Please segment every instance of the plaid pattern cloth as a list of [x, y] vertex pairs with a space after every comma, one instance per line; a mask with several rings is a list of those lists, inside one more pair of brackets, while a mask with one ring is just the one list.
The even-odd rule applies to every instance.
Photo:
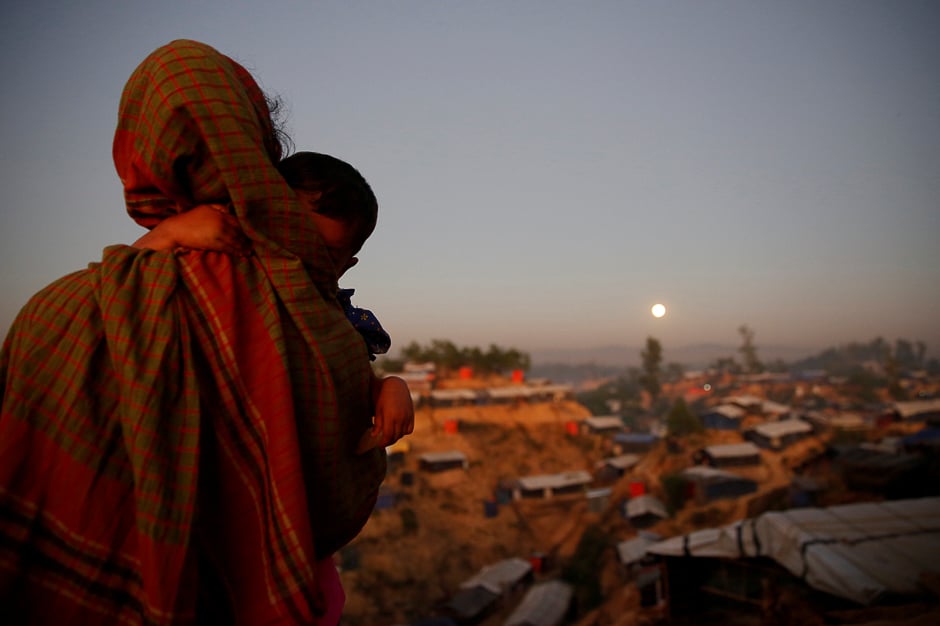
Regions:
[[314, 565], [356, 536], [370, 515], [386, 467], [382, 450], [352, 454], [362, 433], [371, 426], [370, 367], [366, 348], [338, 303], [335, 273], [313, 224], [273, 165], [280, 156], [263, 95], [244, 68], [203, 43], [179, 40], [157, 49], [133, 72], [122, 96], [113, 153], [130, 217], [147, 227], [199, 203], [230, 202], [244, 232], [253, 240], [255, 255], [245, 258], [192, 250], [185, 254], [110, 246], [99, 261], [46, 287], [27, 303], [10, 329], [0, 356], [0, 622], [7, 624], [314, 624], [323, 607]]

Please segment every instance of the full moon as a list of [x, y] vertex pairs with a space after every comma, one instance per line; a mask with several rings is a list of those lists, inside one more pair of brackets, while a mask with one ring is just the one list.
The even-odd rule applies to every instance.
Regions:
[[654, 317], [659, 318], [663, 317], [666, 312], [666, 307], [662, 304], [658, 303], [651, 306], [651, 312]]

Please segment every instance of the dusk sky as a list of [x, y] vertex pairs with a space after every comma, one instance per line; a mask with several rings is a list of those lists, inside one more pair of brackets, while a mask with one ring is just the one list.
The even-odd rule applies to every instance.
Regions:
[[[133, 68], [153, 49], [179, 37], [202, 40], [244, 64], [265, 88], [288, 104], [287, 128], [297, 148], [329, 153], [351, 162], [368, 178], [380, 201], [379, 228], [341, 284], [356, 289], [354, 303], [373, 310], [393, 336], [394, 348], [439, 337], [481, 348], [493, 343], [527, 350], [641, 344], [652, 335], [668, 347], [712, 342], [738, 346], [740, 324], [754, 328], [757, 344], [817, 348], [881, 337], [926, 341], [931, 355], [940, 355], [940, 2], [897, 0], [562, 2], [549, 1], [241, 2], [15, 0], [4, 4], [0, 29], [0, 67], [3, 77], [0, 186], [0, 332], [5, 332], [27, 298], [53, 280], [99, 259], [105, 245], [132, 242], [144, 232], [127, 217], [110, 153], [120, 93]], [[649, 307], [664, 302], [667, 316], [654, 320]]]

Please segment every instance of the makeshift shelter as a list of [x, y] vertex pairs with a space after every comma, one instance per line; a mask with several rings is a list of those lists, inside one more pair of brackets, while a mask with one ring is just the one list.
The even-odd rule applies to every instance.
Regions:
[[648, 547], [647, 553], [671, 557], [708, 557], [722, 559], [737, 559], [745, 557], [765, 557], [771, 559], [817, 590], [865, 605], [888, 599], [919, 597], [925, 593], [920, 581], [923, 574], [940, 574], [940, 498], [935, 497], [883, 502], [861, 503], [822, 508], [806, 508], [767, 513], [720, 528], [707, 529], [672, 538]]
[[534, 585], [526, 594], [520, 603], [504, 623], [504, 626], [557, 626], [563, 623], [570, 609], [573, 595], [573, 587], [567, 583], [557, 580], [553, 580]]
[[602, 514], [607, 508], [612, 490], [611, 488], [606, 487], [604, 488], [590, 489], [585, 492], [585, 496], [588, 504], [588, 510], [594, 513]]
[[647, 452], [659, 442], [659, 436], [649, 433], [634, 433], [620, 432], [612, 436], [613, 448], [615, 454], [632, 453], [643, 453]]
[[591, 476], [587, 471], [579, 470], [575, 471], [553, 474], [524, 477], [517, 480], [513, 490], [513, 498], [518, 500], [524, 498], [550, 498], [557, 495], [585, 492], [586, 487], [593, 481]]
[[815, 506], [818, 494], [825, 490], [826, 486], [825, 482], [810, 476], [795, 475], [791, 480], [789, 488], [789, 496], [791, 507], [800, 507]]
[[760, 409], [761, 413], [765, 416], [776, 420], [783, 419], [791, 413], [791, 406], [768, 400], [761, 401]]
[[482, 586], [477, 586], [468, 588], [460, 588], [443, 606], [443, 611], [462, 625], [478, 623], [493, 611], [499, 600], [500, 594]]
[[516, 385], [511, 386], [493, 387], [485, 389], [484, 398], [491, 403], [502, 404], [512, 403], [527, 400], [531, 397], [531, 390], [528, 386]]
[[480, 397], [477, 391], [470, 389], [436, 389], [429, 392], [429, 398], [432, 406], [437, 407], [447, 407], [464, 406], [477, 403]]
[[574, 387], [569, 384], [544, 384], [540, 385], [534, 385], [529, 388], [530, 396], [530, 400], [540, 402], [553, 401], [555, 402], [571, 398], [574, 392]]
[[387, 472], [392, 473], [404, 465], [406, 455], [410, 450], [410, 443], [408, 439], [403, 438], [386, 447], [387, 461]]
[[708, 429], [725, 430], [739, 430], [741, 422], [746, 415], [746, 411], [738, 406], [730, 404], [722, 404], [707, 410], [700, 415], [704, 428]]
[[703, 466], [695, 466], [684, 470], [680, 473], [689, 487], [687, 492], [700, 504], [717, 499], [728, 498], [734, 498], [757, 491], [757, 483], [750, 479], [742, 477], [727, 471]]
[[625, 516], [635, 528], [644, 528], [652, 525], [661, 520], [669, 517], [667, 510], [662, 502], [650, 494], [646, 494], [631, 498], [625, 501], [623, 511]]
[[897, 420], [904, 421], [924, 421], [934, 423], [940, 423], [940, 398], [920, 400], [895, 402], [892, 407], [892, 412]]
[[746, 411], [753, 412], [759, 412], [763, 407], [765, 400], [760, 397], [752, 395], [739, 395], [737, 396], [729, 396], [724, 399], [724, 403], [727, 404], [737, 406]]
[[743, 436], [750, 441], [763, 448], [774, 450], [781, 450], [813, 434], [813, 428], [809, 423], [796, 419], [790, 419], [777, 422], [770, 422], [758, 425], [746, 431]]
[[854, 413], [827, 414], [820, 411], [813, 411], [802, 414], [801, 419], [811, 424], [815, 433], [833, 432], [842, 435], [851, 434], [855, 435], [861, 440], [871, 427], [861, 415]]
[[929, 459], [923, 455], [917, 454], [887, 452], [873, 447], [860, 445], [835, 448], [835, 455], [834, 465], [848, 489], [877, 493], [893, 499], [935, 494], [936, 478], [931, 476]]
[[641, 459], [640, 455], [632, 454], [623, 454], [598, 461], [595, 466], [595, 477], [600, 482], [612, 482], [624, 476], [627, 471], [631, 469], [639, 463]]
[[913, 434], [903, 437], [900, 441], [901, 446], [907, 451], [920, 452], [936, 455], [940, 452], [940, 427], [936, 427], [928, 426]]
[[583, 424], [585, 432], [593, 434], [606, 434], [619, 432], [624, 429], [624, 424], [622, 418], [613, 414], [608, 416], [591, 416], [584, 419]]
[[702, 449], [702, 457], [711, 467], [725, 467], [758, 465], [761, 461], [760, 449], [753, 442], [743, 442], [743, 443], [710, 445]]
[[641, 531], [636, 537], [618, 543], [616, 547], [619, 561], [624, 568], [629, 572], [635, 573], [640, 565], [647, 559], [647, 548], [652, 545], [660, 542], [662, 539], [658, 534]]
[[530, 561], [515, 556], [483, 567], [472, 577], [461, 583], [460, 587], [463, 589], [481, 586], [502, 595], [515, 590], [532, 580], [532, 567]]
[[512, 594], [531, 582], [533, 576], [530, 562], [520, 558], [510, 558], [481, 568], [474, 576], [463, 582], [458, 590], [444, 606], [445, 612], [462, 624], [470, 624], [479, 622], [495, 608], [502, 598]]
[[430, 472], [441, 472], [456, 469], [467, 469], [469, 465], [466, 455], [462, 451], [452, 450], [451, 451], [431, 452], [422, 453], [419, 457], [419, 465], [420, 469]]

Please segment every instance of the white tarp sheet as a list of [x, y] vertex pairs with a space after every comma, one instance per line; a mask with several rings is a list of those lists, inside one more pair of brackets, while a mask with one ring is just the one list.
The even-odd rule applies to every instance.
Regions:
[[940, 497], [845, 505], [826, 508], [807, 508], [768, 513], [721, 528], [701, 530], [651, 545], [647, 552], [667, 556], [690, 556], [728, 558], [768, 556], [797, 576], [802, 576], [814, 588], [864, 604], [869, 604], [886, 594], [915, 595], [921, 592], [918, 580], [922, 572], [940, 573]]

